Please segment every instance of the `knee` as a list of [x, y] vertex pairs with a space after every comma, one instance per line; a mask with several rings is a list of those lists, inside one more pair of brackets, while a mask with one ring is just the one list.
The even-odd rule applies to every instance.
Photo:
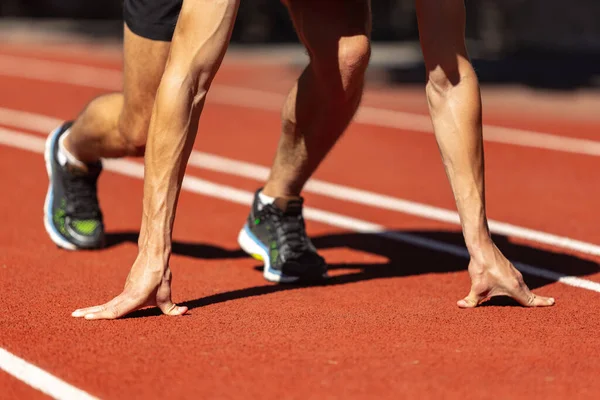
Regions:
[[369, 64], [371, 53], [371, 48], [369, 39], [365, 35], [353, 36], [355, 37], [344, 38], [340, 41], [338, 53], [338, 63], [343, 82], [347, 82], [350, 84], [362, 83], [364, 79], [364, 75]]
[[344, 92], [354, 91], [363, 85], [365, 73], [369, 64], [371, 53], [371, 49], [370, 42], [367, 36], [363, 35], [341, 38], [337, 45], [337, 54], [333, 53], [327, 49], [316, 49], [311, 52], [311, 61], [315, 70], [325, 85], [341, 82]]
[[140, 157], [144, 155], [150, 119], [150, 111], [140, 110], [136, 111], [125, 111], [120, 118], [118, 128], [120, 136], [124, 142], [127, 153], [129, 156]]

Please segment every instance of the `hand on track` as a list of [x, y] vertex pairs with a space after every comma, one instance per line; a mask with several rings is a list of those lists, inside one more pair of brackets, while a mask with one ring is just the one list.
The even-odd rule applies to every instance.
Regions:
[[514, 299], [522, 305], [528, 307], [537, 307], [552, 306], [555, 302], [553, 298], [540, 296], [533, 294], [524, 282], [522, 275], [502, 253], [494, 245], [490, 251], [483, 255], [483, 261], [475, 261], [472, 259], [468, 268], [471, 279], [471, 289], [469, 294], [464, 298], [458, 301], [457, 305], [462, 308], [471, 308], [476, 307], [489, 298], [497, 296], [508, 296]]
[[139, 255], [129, 274], [123, 292], [105, 304], [76, 310], [72, 313], [72, 317], [83, 317], [88, 320], [107, 319], [117, 319], [139, 309], [150, 306], [157, 306], [165, 315], [176, 316], [185, 314], [188, 309], [184, 306], [178, 306], [171, 301], [171, 283], [172, 275], [169, 268], [156, 268], [157, 263], [149, 261], [147, 257]]

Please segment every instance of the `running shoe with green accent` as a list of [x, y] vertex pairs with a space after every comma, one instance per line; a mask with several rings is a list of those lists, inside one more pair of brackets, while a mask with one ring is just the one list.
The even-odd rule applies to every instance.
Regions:
[[45, 155], [46, 166], [49, 179], [49, 186], [44, 207], [44, 222], [45, 228], [51, 239], [59, 247], [70, 250], [85, 249], [95, 249], [103, 247], [105, 243], [103, 216], [100, 209], [97, 197], [97, 180], [102, 170], [102, 162], [87, 165], [87, 172], [74, 168], [67, 163], [65, 157], [60, 157], [58, 151], [60, 138], [71, 126], [73, 122], [67, 122], [53, 131], [49, 136], [46, 142]]
[[274, 282], [289, 283], [300, 281], [317, 281], [328, 277], [327, 265], [323, 257], [318, 254], [316, 249], [306, 234], [305, 225], [302, 213], [303, 201], [301, 197], [290, 199], [277, 198], [273, 204], [262, 204], [258, 195], [260, 188], [255, 194], [254, 201], [246, 223], [238, 235], [238, 243], [244, 251], [256, 259], [264, 262], [263, 274], [266, 280]]

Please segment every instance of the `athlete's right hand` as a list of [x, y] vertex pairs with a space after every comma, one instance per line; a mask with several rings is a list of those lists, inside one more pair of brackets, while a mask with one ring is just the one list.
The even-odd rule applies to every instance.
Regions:
[[525, 307], [539, 307], [552, 306], [555, 302], [554, 298], [540, 296], [533, 293], [531, 291], [524, 282], [522, 275], [514, 266], [500, 251], [493, 243], [486, 250], [482, 252], [483, 256], [481, 260], [471, 259], [468, 269], [471, 280], [471, 289], [468, 295], [464, 298], [458, 301], [457, 304], [460, 308], [473, 308], [478, 306], [485, 301], [496, 296], [507, 296], [512, 298]]
[[117, 319], [142, 308], [154, 306], [159, 308], [165, 315], [176, 316], [185, 314], [189, 308], [182, 306], [178, 306], [171, 301], [171, 285], [172, 275], [169, 267], [155, 267], [164, 263], [152, 260], [142, 252], [140, 252], [127, 278], [124, 289], [121, 294], [104, 304], [75, 310], [72, 314], [73, 317], [83, 317], [88, 320], [109, 319]]

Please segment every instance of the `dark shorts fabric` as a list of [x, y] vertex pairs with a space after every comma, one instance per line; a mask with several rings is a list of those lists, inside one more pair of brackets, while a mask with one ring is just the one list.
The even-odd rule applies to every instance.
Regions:
[[124, 20], [130, 30], [137, 35], [151, 40], [162, 41], [171, 41], [177, 21], [182, 5], [183, 0], [124, 0], [123, 6]]

